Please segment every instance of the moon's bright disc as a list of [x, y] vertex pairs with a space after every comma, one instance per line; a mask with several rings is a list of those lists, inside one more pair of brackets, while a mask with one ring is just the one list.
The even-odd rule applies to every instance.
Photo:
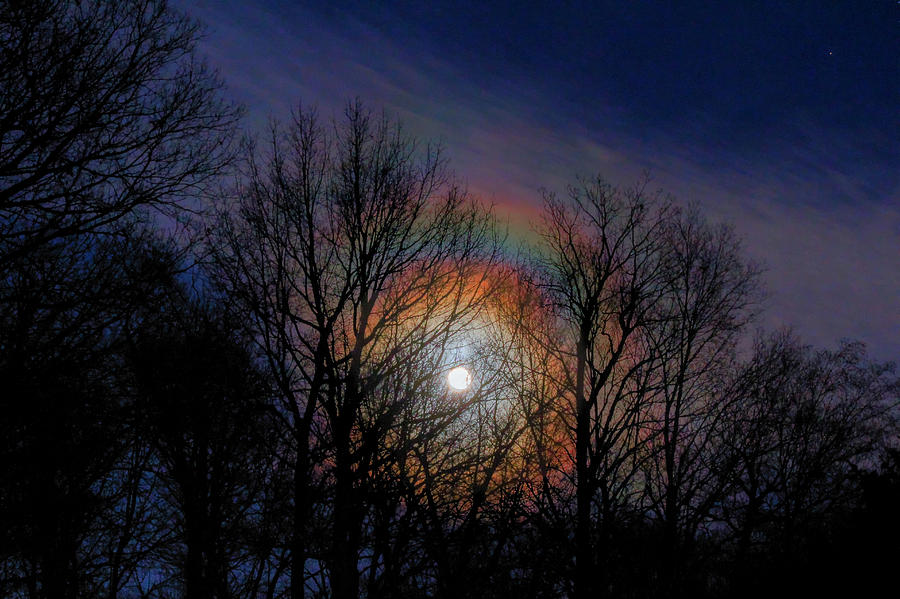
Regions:
[[471, 384], [471, 376], [469, 372], [466, 368], [461, 366], [453, 368], [447, 375], [448, 384], [455, 390], [464, 390]]

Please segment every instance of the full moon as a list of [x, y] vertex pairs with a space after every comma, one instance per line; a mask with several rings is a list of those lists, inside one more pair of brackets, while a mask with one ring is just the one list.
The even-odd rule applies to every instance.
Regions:
[[461, 391], [466, 389], [471, 384], [471, 376], [468, 370], [462, 366], [458, 366], [449, 371], [447, 378], [449, 386], [455, 390]]

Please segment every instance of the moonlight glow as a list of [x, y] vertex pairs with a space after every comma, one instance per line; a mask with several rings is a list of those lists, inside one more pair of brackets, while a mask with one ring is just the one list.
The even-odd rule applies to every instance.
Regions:
[[453, 368], [448, 374], [447, 379], [450, 387], [455, 390], [461, 391], [466, 389], [471, 384], [471, 376], [469, 372], [466, 368], [460, 366]]

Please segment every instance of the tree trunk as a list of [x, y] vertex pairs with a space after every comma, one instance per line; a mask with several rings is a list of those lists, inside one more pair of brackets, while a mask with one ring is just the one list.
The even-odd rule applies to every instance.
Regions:
[[679, 546], [678, 531], [680, 515], [678, 474], [676, 471], [675, 448], [677, 433], [677, 420], [669, 429], [670, 423], [666, 423], [665, 469], [666, 473], [666, 485], [664, 500], [663, 536], [662, 549], [662, 581], [666, 596], [676, 596], [676, 580], [679, 570]]
[[305, 592], [305, 568], [307, 548], [305, 527], [307, 514], [308, 495], [306, 478], [308, 469], [308, 448], [306, 439], [298, 439], [296, 456], [294, 464], [294, 513], [291, 546], [291, 599], [303, 599]]
[[342, 422], [339, 441], [336, 450], [334, 524], [332, 566], [332, 574], [331, 581], [334, 599], [358, 599], [359, 580], [355, 527], [356, 527], [351, 460], [349, 448], [350, 440], [349, 427]]
[[583, 334], [577, 347], [576, 386], [575, 392], [576, 398], [576, 494], [577, 504], [575, 538], [576, 554], [574, 585], [574, 599], [588, 599], [593, 597], [592, 588], [592, 552], [590, 535], [591, 487], [588, 459], [588, 448], [590, 429], [590, 414], [585, 395], [586, 343]]

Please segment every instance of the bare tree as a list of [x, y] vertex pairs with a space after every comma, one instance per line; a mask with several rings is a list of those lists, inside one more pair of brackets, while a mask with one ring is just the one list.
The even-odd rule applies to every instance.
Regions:
[[[317, 558], [327, 566], [334, 597], [354, 597], [358, 595], [360, 549], [364, 511], [361, 502], [378, 439], [398, 412], [394, 404], [372, 422], [370, 410], [384, 385], [408, 361], [464, 324], [486, 295], [483, 266], [494, 260], [496, 245], [490, 217], [447, 181], [440, 154], [432, 147], [423, 148], [384, 118], [375, 118], [358, 104], [349, 105], [344, 118], [330, 130], [321, 129], [314, 114], [300, 110], [286, 134], [275, 130], [265, 166], [254, 163], [232, 211], [222, 215], [216, 259], [232, 293], [244, 303], [275, 378], [292, 435], [294, 462], [294, 527], [291, 543], [292, 597], [303, 596], [305, 563], [310, 555], [307, 524], [311, 511], [311, 481], [315, 477], [328, 484], [329, 536]], [[312, 472], [309, 450], [317, 445], [324, 453], [317, 473]]]
[[166, 247], [147, 238], [81, 238], [79, 242], [43, 247], [18, 260], [4, 282], [5, 301], [0, 303], [0, 408], [5, 416], [0, 423], [0, 537], [0, 561], [11, 576], [3, 581], [4, 594], [70, 598], [81, 593], [107, 595], [111, 586], [119, 587], [138, 554], [130, 540], [140, 527], [133, 516], [141, 509], [134, 488], [141, 480], [143, 444], [133, 436], [130, 395], [121, 359], [122, 333], [141, 311], [157, 309], [161, 292], [171, 282], [172, 258]]
[[565, 330], [562, 350], [568, 378], [564, 385], [572, 407], [570, 425], [574, 433], [574, 481], [576, 497], [574, 598], [587, 598], [599, 590], [594, 581], [602, 577], [603, 564], [597, 561], [592, 536], [594, 517], [593, 508], [595, 492], [609, 497], [620, 468], [630, 462], [635, 434], [642, 420], [645, 395], [643, 388], [652, 355], [647, 355], [638, 340], [662, 292], [665, 278], [663, 232], [670, 210], [667, 202], [639, 187], [621, 192], [600, 180], [570, 188], [567, 201], [545, 192], [546, 220], [543, 227], [545, 283]]
[[5, 2], [0, 5], [0, 272], [5, 272], [11, 261], [56, 240], [108, 228], [119, 220], [147, 209], [172, 210], [188, 197], [196, 198], [205, 182], [218, 173], [231, 157], [231, 137], [237, 114], [233, 107], [219, 98], [220, 82], [193, 54], [199, 26], [168, 7], [165, 0], [88, 0], [81, 2], [38, 0], [31, 2]]
[[661, 233], [666, 244], [664, 293], [654, 308], [652, 324], [645, 329], [645, 338], [655, 354], [654, 385], [658, 394], [644, 437], [651, 457], [644, 463], [648, 473], [646, 481], [647, 508], [657, 515], [663, 530], [661, 555], [669, 592], [675, 592], [676, 580], [689, 543], [720, 498], [727, 480], [725, 463], [718, 463], [723, 428], [730, 414], [728, 403], [734, 399], [729, 379], [735, 359], [735, 345], [753, 314], [759, 298], [757, 269], [743, 260], [738, 239], [729, 227], [708, 225], [695, 207], [674, 211]]
[[816, 350], [801, 344], [792, 333], [782, 332], [758, 340], [751, 360], [741, 367], [734, 415], [730, 418], [727, 451], [735, 466], [736, 475], [722, 506], [724, 519], [734, 536], [737, 563], [757, 563], [762, 553], [774, 554], [791, 563], [810, 549], [802, 543], [810, 533], [854, 504], [859, 490], [854, 472], [876, 466], [879, 453], [896, 443], [900, 389], [893, 365], [874, 362], [866, 356], [865, 349], [860, 343], [843, 343], [836, 351]]
[[3, 380], [4, 436], [16, 440], [2, 449], [4, 514], [19, 514], [3, 521], [4, 557], [17, 574], [11, 585], [33, 596], [116, 595], [144, 553], [135, 537], [141, 530], [146, 446], [130, 433], [127, 385], [122, 382], [121, 334], [141, 306], [149, 311], [179, 262], [136, 222], [157, 208], [172, 218], [231, 158], [230, 141], [238, 112], [219, 96], [220, 82], [193, 55], [198, 26], [159, 0], [37, 1], [0, 3], [0, 321], [0, 376]]
[[135, 413], [136, 427], [152, 448], [158, 501], [173, 508], [165, 514], [174, 525], [156, 553], [159, 565], [175, 571], [177, 584], [187, 598], [247, 596], [256, 594], [259, 552], [252, 547], [255, 534], [248, 531], [259, 525], [260, 515], [266, 508], [263, 491], [272, 478], [271, 441], [276, 427], [269, 409], [267, 383], [249, 350], [252, 345], [242, 336], [241, 325], [214, 299], [191, 296], [189, 291], [178, 286], [171, 290], [164, 309], [147, 315], [129, 334], [129, 346], [125, 352], [137, 399]]

